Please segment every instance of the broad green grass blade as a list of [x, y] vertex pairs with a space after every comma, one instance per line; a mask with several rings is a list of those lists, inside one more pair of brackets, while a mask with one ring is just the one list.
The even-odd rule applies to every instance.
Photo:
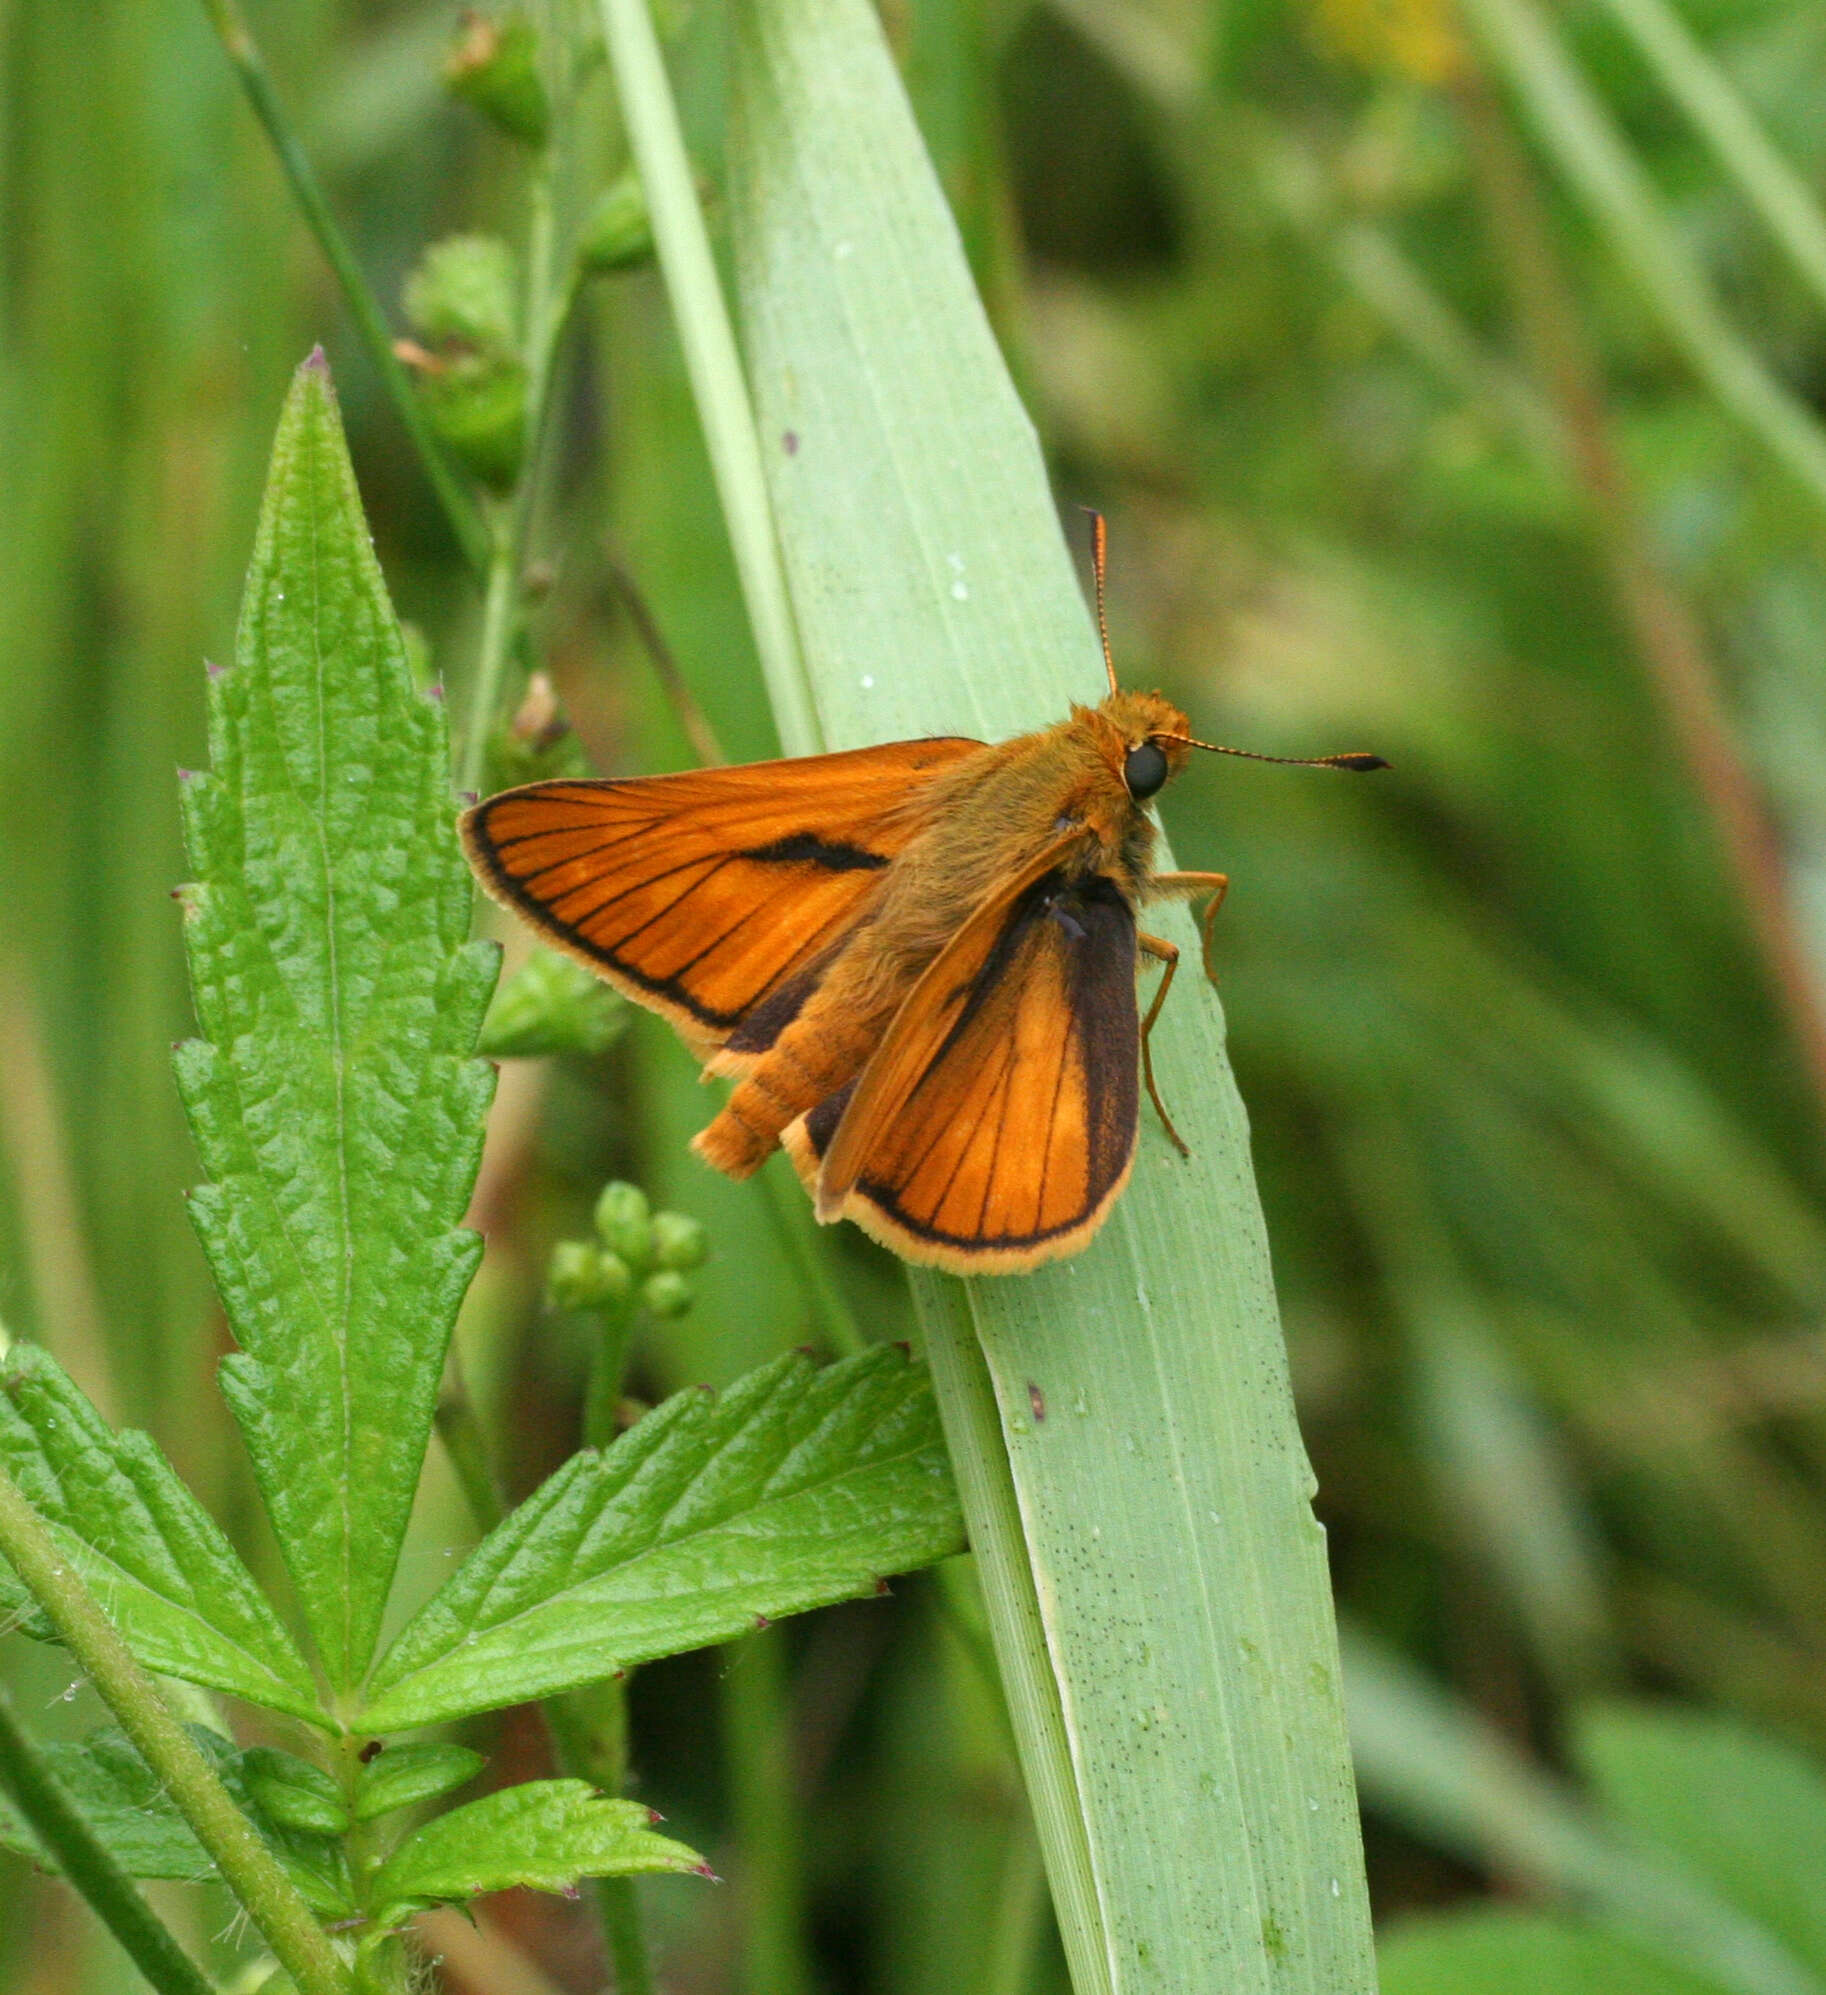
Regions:
[[482, 1244], [459, 1226], [477, 1168], [493, 1070], [470, 1057], [497, 970], [493, 945], [466, 943], [473, 894], [453, 835], [443, 703], [417, 692], [364, 523], [327, 369], [317, 357], [298, 370], [281, 422], [231, 670], [214, 675], [210, 695], [211, 771], [188, 782], [186, 833], [198, 883], [185, 889], [186, 938], [202, 1038], [178, 1049], [179, 1085], [211, 1183], [193, 1195], [192, 1213], [240, 1346], [221, 1374], [331, 1687], [345, 1691], [367, 1666], [415, 1493], [446, 1343]]
[[1730, 1904], [1775, 1935], [1826, 1984], [1826, 1783], [1818, 1766], [1793, 1747], [1724, 1716], [1678, 1708], [1598, 1706], [1581, 1713], [1573, 1749], [1594, 1790], [1609, 1812], [1638, 1835], [1667, 1849]]
[[[988, 1363], [1025, 1539], [1027, 1618], [1009, 1573], [997, 1635], [1075, 1980], [1085, 1989], [1349, 1992], [1373, 1987], [1368, 1921], [1322, 1535], [1310, 1512], [1312, 1480], [1295, 1425], [1242, 1109], [1224, 1061], [1220, 1010], [1194, 971], [1180, 979], [1155, 1047], [1163, 1087], [1196, 1158], [1182, 1163], [1150, 1117], [1132, 1185], [1101, 1237], [1078, 1261], [1020, 1279], [917, 1283], [953, 1450], [980, 1432], [961, 1397], [946, 1405], [940, 1346], [962, 1300]], [[824, 739], [833, 747], [950, 730], [997, 737], [1052, 720], [1102, 689], [1097, 650], [1033, 436], [994, 344], [874, 15], [860, 0], [749, 0], [737, 11], [731, 213], [759, 432]], [[958, 1462], [978, 1555], [997, 1538], [994, 1497]], [[1049, 1724], [1064, 1732], [1068, 1791], [1060, 1794], [1045, 1766]], [[1191, 921], [1171, 913], [1159, 923], [1198, 962]]]

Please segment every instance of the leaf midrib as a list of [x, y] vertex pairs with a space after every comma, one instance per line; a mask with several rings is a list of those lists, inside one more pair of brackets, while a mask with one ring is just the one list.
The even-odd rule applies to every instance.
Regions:
[[[340, 1528], [336, 1557], [340, 1569], [341, 1645], [345, 1670], [351, 1657], [354, 1621], [353, 1518], [350, 1486], [353, 1449], [353, 1415], [348, 1346], [348, 1322], [353, 1285], [354, 1239], [350, 1216], [345, 1044], [337, 924], [337, 880], [327, 837], [329, 739], [322, 640], [324, 593], [322, 577], [321, 435], [314, 424], [305, 430], [305, 475], [312, 490], [307, 508], [312, 678], [316, 725], [316, 799], [300, 798], [318, 847], [325, 897], [324, 926], [330, 1018], [328, 1037], [334, 1096], [334, 1145], [341, 1252], [339, 1288], [329, 1326], [338, 1376], [340, 1462], [336, 1485]], [[283, 741], [279, 742], [279, 763], [284, 768]]]

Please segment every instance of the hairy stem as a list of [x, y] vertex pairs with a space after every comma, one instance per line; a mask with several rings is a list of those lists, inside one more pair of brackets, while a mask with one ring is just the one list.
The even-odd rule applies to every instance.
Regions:
[[9, 1698], [0, 1686], [0, 1784], [70, 1884], [86, 1900], [159, 1995], [211, 1995], [210, 1984], [181, 1948], [137, 1887], [98, 1838], [57, 1781], [42, 1753], [20, 1726]]
[[0, 1465], [0, 1549], [156, 1776], [303, 1995], [347, 1995], [349, 1977], [316, 1920], [187, 1732], [179, 1724], [9, 1474]]

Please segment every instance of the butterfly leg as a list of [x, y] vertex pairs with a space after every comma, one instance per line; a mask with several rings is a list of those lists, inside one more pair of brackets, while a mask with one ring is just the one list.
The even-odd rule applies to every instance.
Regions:
[[1201, 918], [1202, 960], [1207, 977], [1215, 984], [1216, 980], [1210, 957], [1213, 922], [1226, 896], [1230, 882], [1227, 875], [1215, 872], [1174, 872], [1155, 876], [1149, 885], [1149, 897], [1194, 898], [1208, 894], [1210, 898]]
[[1160, 982], [1141, 1027], [1141, 1048], [1143, 1072], [1148, 1093], [1168, 1135], [1183, 1156], [1190, 1158], [1191, 1152], [1179, 1134], [1160, 1096], [1152, 1067], [1150, 1042], [1152, 1029], [1161, 1010], [1175, 974], [1180, 954], [1178, 947], [1169, 941], [1138, 931], [1136, 940], [1140, 951], [1165, 966]]

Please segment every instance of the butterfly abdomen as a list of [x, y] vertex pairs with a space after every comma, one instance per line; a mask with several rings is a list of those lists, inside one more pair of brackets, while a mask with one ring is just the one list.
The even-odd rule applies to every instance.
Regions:
[[753, 1174], [778, 1146], [785, 1127], [850, 1081], [864, 1064], [877, 1034], [865, 1031], [832, 1032], [814, 1017], [789, 1027], [762, 1062], [736, 1086], [724, 1108], [693, 1141], [692, 1149], [710, 1165], [732, 1178], [744, 1179]]

